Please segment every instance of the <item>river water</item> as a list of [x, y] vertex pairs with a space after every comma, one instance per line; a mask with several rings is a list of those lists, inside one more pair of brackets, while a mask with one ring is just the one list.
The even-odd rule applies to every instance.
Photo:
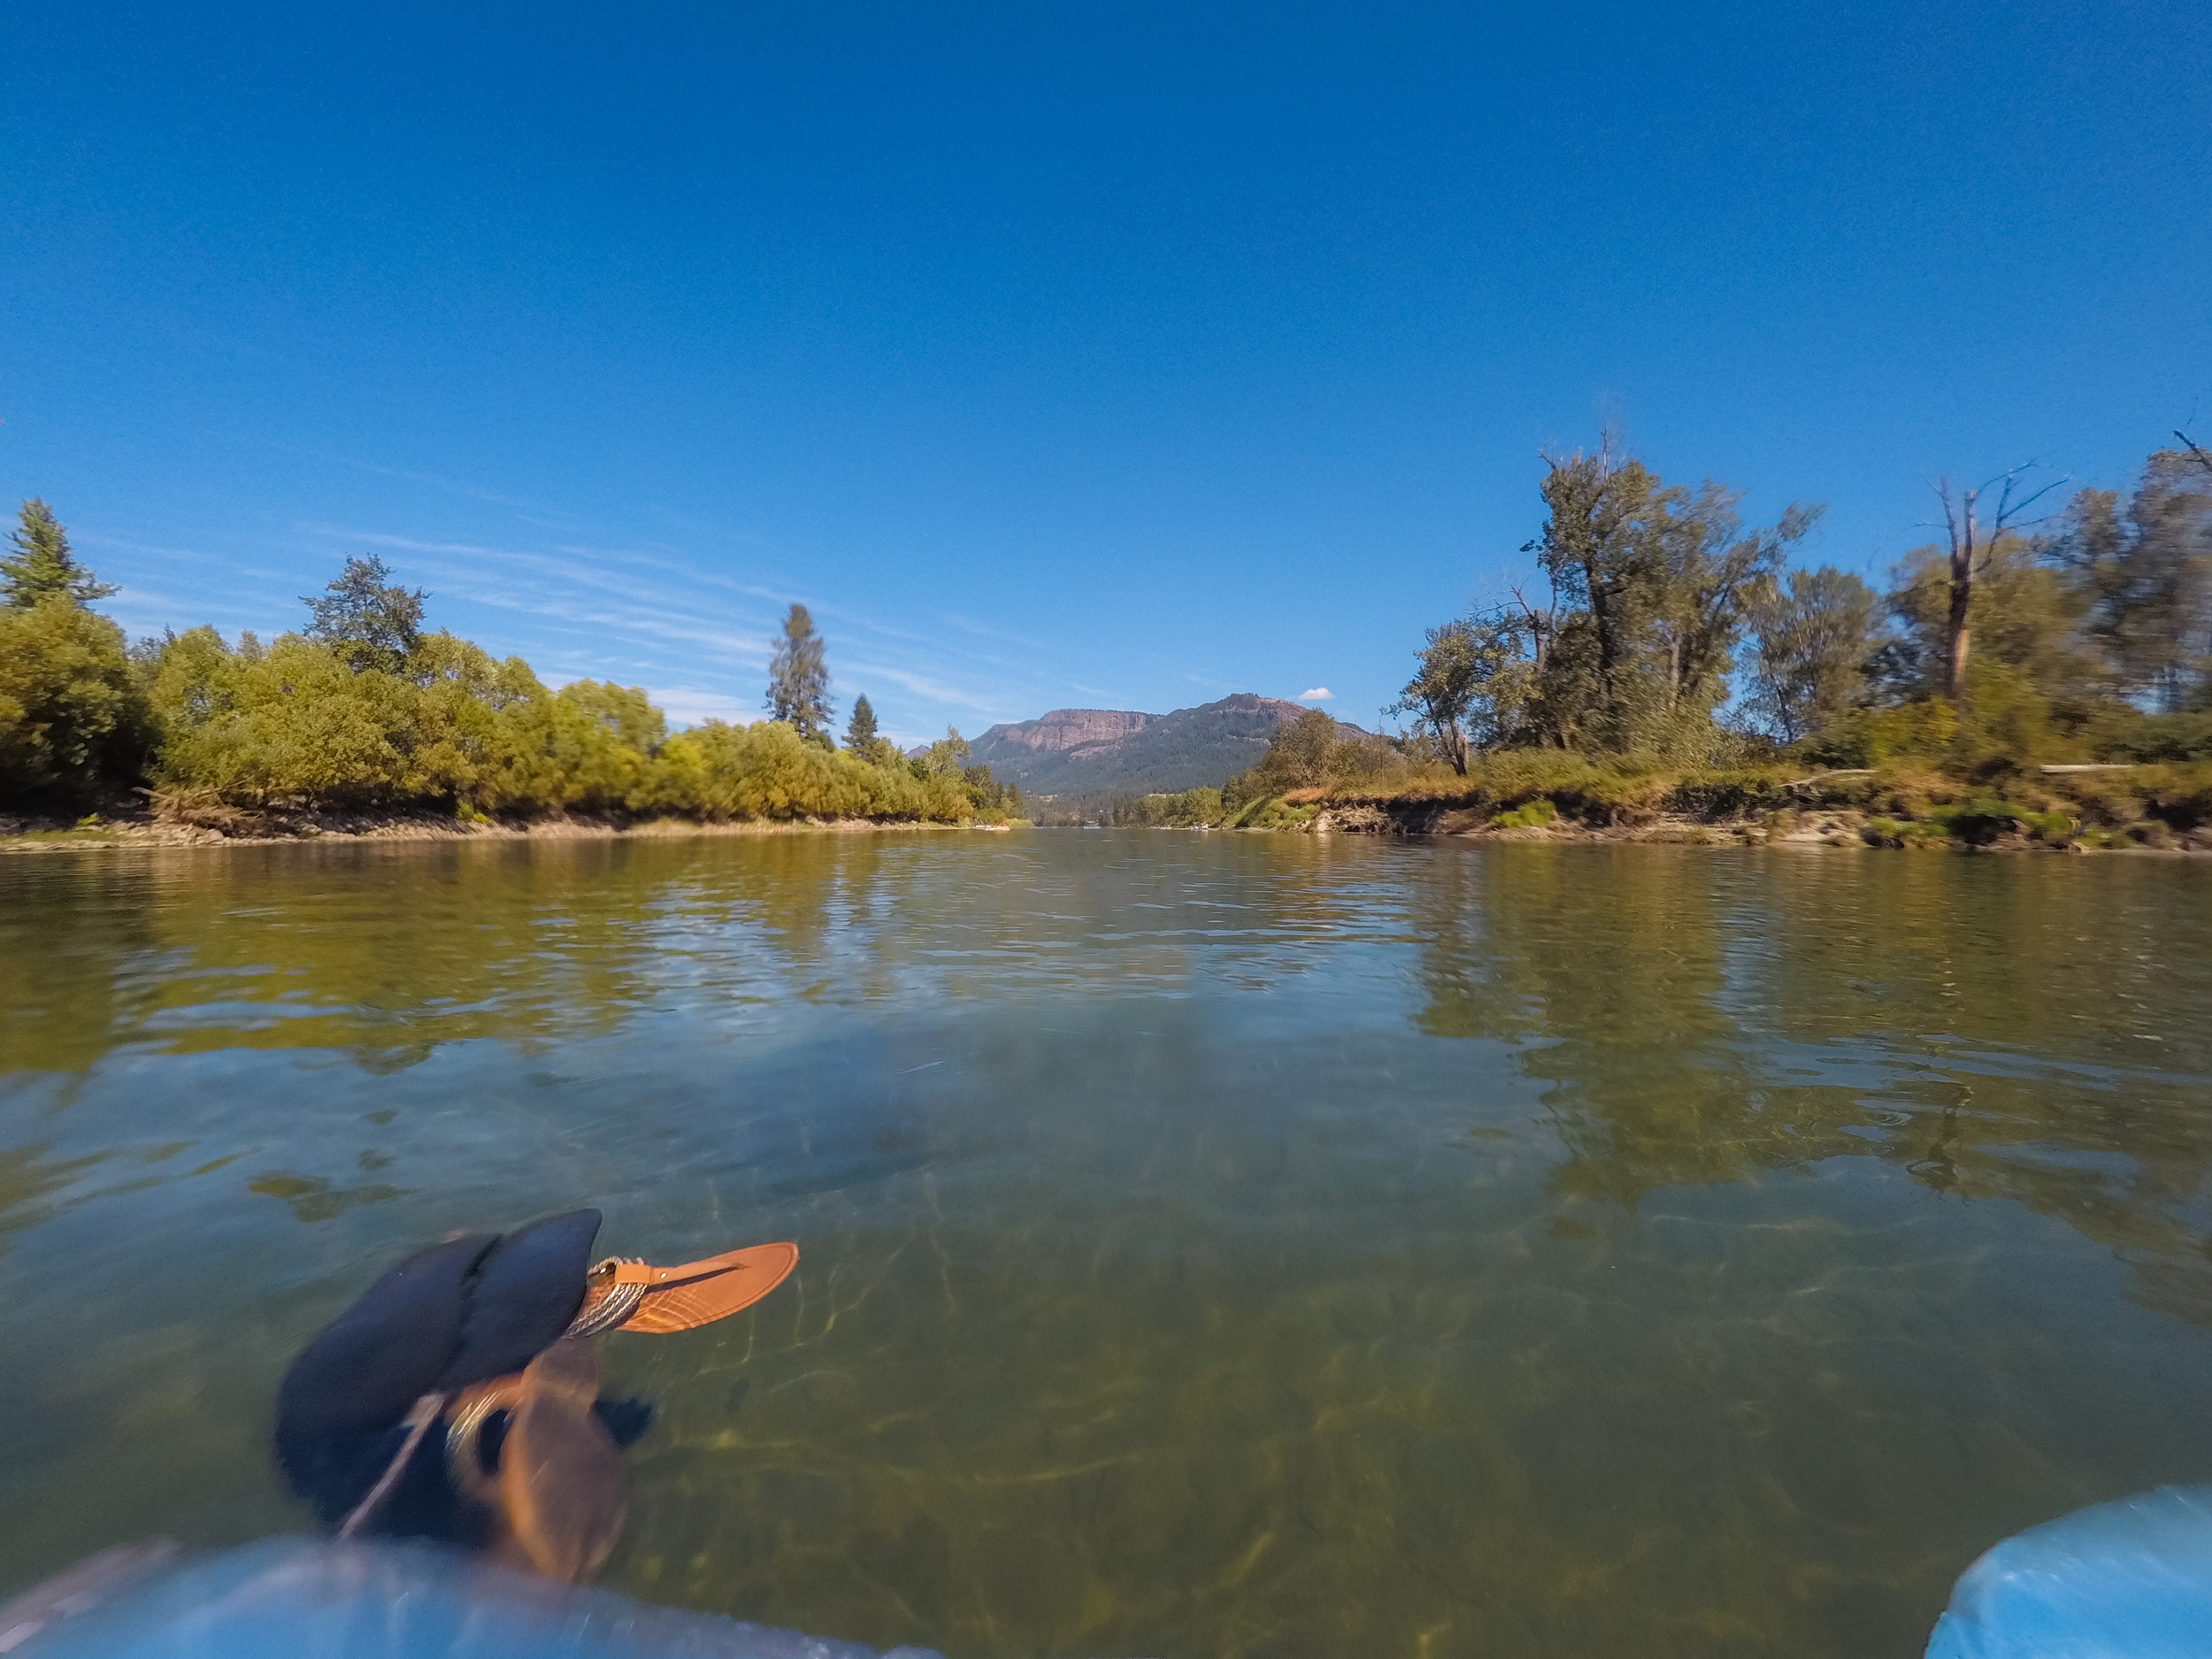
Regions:
[[0, 1479], [0, 1594], [97, 1548], [156, 1532], [210, 1546], [303, 1526], [267, 1456], [272, 1394], [291, 1355], [388, 1264], [424, 1240], [588, 1203], [606, 1210], [603, 1248], [668, 1261], [787, 1236], [804, 1252], [795, 1279], [755, 1310], [689, 1335], [607, 1339], [611, 1386], [653, 1400], [657, 1421], [633, 1452], [633, 1521], [603, 1582], [654, 1600], [971, 1659], [1040, 1655], [1912, 1655], [1957, 1571], [2002, 1534], [2088, 1502], [2212, 1476], [2212, 866], [2174, 860], [1382, 842], [1340, 837], [1041, 832], [257, 848], [0, 860], [0, 1387], [16, 1412]]

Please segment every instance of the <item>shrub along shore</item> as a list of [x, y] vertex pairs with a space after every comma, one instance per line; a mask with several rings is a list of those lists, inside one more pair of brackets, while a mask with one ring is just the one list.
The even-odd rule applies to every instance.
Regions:
[[1910, 764], [1803, 773], [1783, 766], [1696, 773], [1625, 771], [1558, 757], [1552, 765], [1471, 766], [1468, 778], [1383, 794], [1350, 787], [1301, 789], [1252, 803], [1222, 827], [1394, 834], [1441, 834], [1522, 841], [1651, 841], [1714, 844], [1824, 843], [1840, 846], [2080, 851], [2135, 850], [2212, 853], [2212, 765], [2123, 765], [2015, 778], [1998, 787]]
[[1654, 841], [1717, 845], [1810, 844], [1971, 849], [2212, 853], [2212, 764], [2086, 764], [1979, 782], [1918, 763], [1814, 771], [1778, 764], [1701, 772], [1598, 764], [1571, 755], [1525, 753], [1471, 760], [1468, 772], [1379, 789], [1355, 780], [1256, 795], [1229, 810], [1216, 790], [1125, 801], [1101, 815], [1110, 823], [1155, 827], [1315, 833], [1342, 833], [1549, 841]]
[[792, 606], [771, 668], [770, 718], [743, 726], [712, 719], [675, 733], [642, 689], [585, 680], [550, 690], [518, 657], [498, 661], [466, 640], [423, 628], [423, 595], [393, 585], [380, 560], [353, 559], [320, 595], [308, 597], [309, 626], [265, 643], [248, 632], [232, 643], [210, 626], [133, 642], [91, 605], [113, 591], [76, 561], [62, 527], [42, 502], [31, 501], [0, 562], [0, 825], [39, 846], [115, 841], [198, 841], [284, 836], [669, 833], [678, 826], [952, 826], [1005, 822], [1021, 802], [976, 765], [956, 732], [910, 759], [878, 734], [867, 699], [856, 699], [843, 747], [831, 736], [822, 645], [803, 607]]

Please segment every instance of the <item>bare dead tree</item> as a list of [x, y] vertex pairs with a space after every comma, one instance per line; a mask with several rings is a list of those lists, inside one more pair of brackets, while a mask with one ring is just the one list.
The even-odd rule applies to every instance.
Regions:
[[[1525, 598], [1522, 587], [1517, 585], [1509, 589], [1515, 606], [1522, 614], [1532, 641], [1533, 674], [1540, 682], [1548, 664], [1550, 643], [1556, 632], [1561, 600], [1556, 582], [1553, 581], [1549, 603], [1540, 610]], [[1521, 549], [1525, 554], [1539, 545], [1532, 541]]]
[[2177, 429], [2174, 434], [2208, 472], [2212, 474], [2212, 456], [2184, 433]]
[[[2016, 500], [2020, 477], [2038, 464], [2029, 461], [1955, 497], [1952, 481], [1947, 476], [1930, 483], [1943, 508], [1949, 542], [1949, 601], [1947, 622], [1946, 696], [1956, 705], [1966, 702], [1966, 672], [1970, 647], [1970, 608], [1978, 554], [1983, 565], [2004, 534], [2040, 520], [2024, 520], [2020, 515], [2040, 498], [2067, 481], [2064, 475]], [[1978, 505], [1989, 489], [2001, 485], [2000, 499], [1984, 540]]]
[[[1622, 428], [1609, 421], [1601, 426], [1596, 457], [1597, 476], [1601, 482], [1615, 471], [1613, 456], [1624, 449]], [[1557, 470], [1580, 463], [1585, 454], [1579, 448], [1571, 456], [1558, 454], [1540, 448], [1537, 450], [1538, 457], [1553, 469]]]

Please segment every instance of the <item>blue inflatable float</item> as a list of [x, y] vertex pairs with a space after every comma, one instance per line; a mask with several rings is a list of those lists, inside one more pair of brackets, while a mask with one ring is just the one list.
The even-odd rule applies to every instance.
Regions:
[[[179, 1565], [158, 1546], [108, 1552], [0, 1609], [0, 1655], [23, 1659], [942, 1659], [933, 1650], [903, 1647], [883, 1652], [856, 1644], [650, 1605], [503, 1569], [426, 1543], [276, 1540]], [[2079, 1511], [2008, 1539], [1982, 1555], [1960, 1578], [1926, 1650], [1926, 1659], [2200, 1659], [2212, 1653], [2212, 1486], [2167, 1488]]]
[[427, 1544], [360, 1540], [341, 1543], [284, 1538], [179, 1564], [152, 1548], [112, 1552], [0, 1609], [0, 1651], [10, 1659], [943, 1659], [933, 1650], [902, 1647], [884, 1652], [856, 1644], [645, 1604], [620, 1595], [495, 1568]]
[[2200, 1659], [2212, 1653], [2212, 1486], [2166, 1488], [2080, 1510], [2008, 1538], [1983, 1555], [1961, 1576], [1926, 1651], [1927, 1659]]

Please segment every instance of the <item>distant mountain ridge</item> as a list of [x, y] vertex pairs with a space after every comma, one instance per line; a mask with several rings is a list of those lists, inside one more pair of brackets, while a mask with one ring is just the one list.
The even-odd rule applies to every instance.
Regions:
[[[972, 741], [972, 761], [988, 765], [995, 778], [1036, 795], [1163, 793], [1219, 785], [1263, 756], [1277, 726], [1306, 711], [1298, 703], [1239, 693], [1218, 701], [1158, 716], [1138, 710], [1058, 709], [1030, 720], [994, 726]], [[1359, 729], [1338, 723], [1348, 736]]]

